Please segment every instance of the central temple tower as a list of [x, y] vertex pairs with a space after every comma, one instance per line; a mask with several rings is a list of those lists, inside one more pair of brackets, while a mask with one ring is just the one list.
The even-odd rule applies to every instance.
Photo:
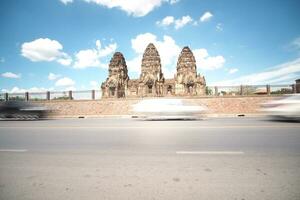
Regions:
[[139, 84], [139, 92], [138, 92], [140, 96], [161, 96], [163, 92], [163, 87], [164, 79], [163, 74], [161, 68], [161, 60], [158, 52], [156, 48], [153, 43], [150, 43], [146, 48], [143, 55], [141, 67], [140, 81]]

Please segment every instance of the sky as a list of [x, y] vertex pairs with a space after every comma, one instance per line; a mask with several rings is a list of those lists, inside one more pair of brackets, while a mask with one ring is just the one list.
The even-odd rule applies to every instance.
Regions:
[[141, 61], [144, 50], [150, 42], [154, 43], [161, 57], [162, 69], [165, 78], [172, 78], [176, 72], [176, 65], [179, 54], [183, 47], [189, 46], [196, 59], [198, 73], [205, 76], [207, 85], [233, 85], [291, 84], [300, 77], [300, 1], [296, 0], [159, 0], [20, 0], [1, 0], [0, 5], [0, 92], [48, 91], [100, 89], [100, 85], [107, 78], [109, 62], [115, 51], [122, 52], [126, 60], [130, 79], [138, 78], [141, 70]]

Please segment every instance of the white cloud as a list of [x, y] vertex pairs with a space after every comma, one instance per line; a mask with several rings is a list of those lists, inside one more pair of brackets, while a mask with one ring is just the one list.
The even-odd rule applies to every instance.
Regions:
[[74, 64], [74, 68], [83, 68], [96, 66], [100, 66], [100, 63], [97, 50], [93, 49], [88, 49], [86, 50], [82, 50], [78, 52], [75, 56], [76, 56], [76, 60]]
[[166, 35], [164, 36], [162, 41], [159, 41], [156, 36], [150, 33], [144, 33], [146, 34], [141, 34], [137, 36], [133, 39], [131, 41], [132, 47], [136, 53], [138, 55], [132, 59], [127, 62], [127, 67], [128, 65], [130, 72], [140, 73], [141, 69], [141, 62], [144, 51], [149, 43], [153, 43], [156, 47], [159, 53], [161, 58], [162, 70], [164, 74], [165, 78], [172, 78], [174, 75], [174, 69], [176, 69], [176, 65], [177, 59], [180, 53], [181, 49], [176, 43], [174, 39], [171, 37]]
[[100, 67], [107, 68], [107, 65], [102, 63], [101, 63], [100, 59], [112, 54], [113, 53], [115, 52], [117, 48], [117, 44], [115, 43], [110, 44], [107, 46], [103, 48], [101, 48], [101, 44], [100, 40], [97, 40], [96, 43], [96, 48], [92, 49], [90, 49], [82, 50], [75, 54], [76, 60], [73, 66], [74, 68], [83, 69], [81, 68], [94, 67]]
[[49, 39], [50, 38], [40, 38], [33, 41], [23, 43], [21, 49], [21, 55], [25, 57], [34, 62], [43, 61], [48, 61], [46, 62], [55, 61], [63, 65], [70, 65], [72, 61], [72, 60], [66, 53], [62, 52], [63, 48], [63, 47], [58, 41]]
[[224, 31], [223, 30], [223, 24], [222, 23], [218, 23], [216, 26], [216, 30], [220, 32]]
[[2, 89], [1, 92], [14, 93], [21, 93], [30, 92], [28, 93], [33, 92], [41, 92], [52, 91], [55, 89], [53, 88], [46, 88], [40, 87], [42, 88], [37, 87], [27, 88], [29, 89], [20, 88], [16, 86], [11, 89]]
[[21, 74], [17, 74], [10, 72], [4, 72], [6, 73], [2, 73], [1, 76], [7, 78], [12, 78], [17, 79], [21, 77]]
[[160, 26], [168, 26], [174, 23], [175, 21], [173, 16], [166, 16], [165, 18], [160, 21], [157, 21], [156, 24]]
[[97, 49], [101, 49], [101, 45], [102, 47], [101, 42], [100, 40], [96, 40], [96, 45]]
[[296, 81], [295, 80], [299, 78], [299, 74], [295, 73], [290, 73], [292, 74], [285, 75], [280, 77], [274, 78], [268, 81], [268, 84], [292, 84]]
[[71, 65], [72, 61], [72, 58], [65, 53], [62, 53], [62, 54], [61, 58], [57, 59], [57, 62], [61, 64], [62, 65], [67, 66]]
[[63, 4], [67, 5], [68, 3], [72, 3], [74, 1], [72, 0], [60, 0]]
[[21, 88], [14, 86], [16, 87], [14, 87], [11, 89], [2, 89], [1, 92], [10, 93], [24, 93], [28, 90], [22, 89]]
[[232, 68], [228, 70], [229, 75], [230, 74], [233, 74], [239, 71], [238, 70], [237, 68]]
[[61, 76], [60, 74], [49, 73], [48, 78], [50, 80], [55, 80]]
[[213, 16], [213, 14], [207, 11], [208, 12], [206, 12], [200, 17], [200, 21], [203, 22], [209, 21]]
[[166, 35], [163, 37], [163, 41], [158, 41], [153, 43], [155, 44], [156, 42], [158, 51], [161, 57], [161, 61], [163, 66], [171, 66], [176, 65], [177, 59], [180, 53], [181, 49], [176, 43], [174, 39], [171, 37]]
[[156, 35], [149, 33], [144, 33], [146, 34], [141, 34], [137, 35], [134, 39], [131, 40], [131, 45], [134, 50], [136, 53], [140, 53], [142, 54], [149, 43], [153, 43], [156, 42], [157, 38]]
[[110, 44], [104, 48], [102, 49], [98, 48], [98, 53], [100, 58], [105, 57], [109, 55], [110, 55], [115, 52], [117, 48], [117, 44], [115, 43], [111, 43], [113, 44]]
[[138, 54], [137, 56], [130, 60], [126, 61], [129, 71], [134, 73], [139, 74], [141, 71], [141, 66], [142, 54]]
[[61, 51], [63, 48], [61, 44], [57, 41], [55, 40], [51, 40], [47, 38], [40, 38], [30, 42], [26, 42], [22, 44], [22, 50], [21, 48], [22, 54], [23, 56], [35, 62], [38, 61], [52, 61], [54, 60], [61, 55], [60, 49]]
[[65, 87], [69, 86], [73, 86], [75, 85], [75, 81], [74, 81], [71, 79], [67, 77], [63, 77], [65, 78], [62, 78], [56, 81], [55, 86], [64, 86], [62, 87], [67, 86]]
[[96, 90], [97, 88], [97, 91], [100, 87], [100, 84], [96, 81], [91, 81], [89, 82], [91, 87], [90, 89], [92, 89]]
[[202, 69], [209, 70], [213, 70], [217, 69], [222, 68], [224, 64], [226, 61], [224, 57], [220, 55], [216, 56], [209, 56], [209, 55], [206, 49], [197, 49], [193, 50], [193, 52], [197, 63], [197, 67]]
[[180, 0], [171, 0], [169, 1], [171, 5], [178, 3]]
[[189, 15], [184, 16], [180, 17], [182, 18], [176, 19], [172, 16], [167, 16], [160, 21], [158, 21], [155, 23], [159, 26], [165, 27], [169, 26], [174, 25], [174, 28], [177, 29], [181, 28], [188, 24], [192, 24], [197, 25], [197, 22], [192, 19]]
[[181, 19], [177, 19], [175, 22], [175, 29], [178, 29], [183, 27], [188, 24], [193, 22], [193, 20], [188, 14], [187, 16], [183, 16]]
[[[157, 39], [156, 35], [150, 33], [141, 34], [136, 36], [135, 38], [131, 40], [132, 48], [136, 52], [136, 56], [131, 60], [127, 61], [127, 65], [130, 71], [138, 74], [141, 72], [141, 62], [144, 51], [149, 43], [153, 43], [156, 47], [159, 53], [161, 58], [162, 70], [164, 74], [165, 78], [173, 78], [176, 71], [176, 65], [181, 49], [183, 48], [176, 44], [176, 41], [172, 37], [165, 35], [161, 41]], [[214, 57], [209, 55], [206, 49], [196, 49], [192, 50], [196, 60], [198, 69], [203, 69], [212, 70], [222, 68], [226, 60], [223, 56], [219, 55]]]
[[[161, 20], [156, 22], [156, 24], [163, 27], [167, 27], [173, 25], [174, 25], [174, 28], [177, 29], [184, 27], [185, 25], [190, 24], [197, 26], [198, 25], [198, 21], [193, 19], [191, 16], [187, 15], [186, 16], [182, 16], [181, 18], [176, 19], [172, 16], [167, 16]], [[203, 22], [209, 21], [213, 16], [213, 14], [209, 12], [205, 12], [200, 18], [200, 21]], [[223, 31], [223, 25], [222, 23], [218, 23], [216, 26], [216, 30], [219, 31]]]
[[163, 67], [163, 73], [165, 78], [174, 78], [174, 76], [176, 73], [176, 67]]
[[72, 86], [68, 86], [70, 87], [67, 87], [63, 90], [66, 91], [76, 91], [77, 90], [76, 87]]
[[141, 17], [146, 15], [152, 11], [157, 7], [161, 6], [162, 3], [167, 2], [171, 4], [177, 3], [179, 1], [177, 0], [84, 0], [89, 3], [94, 3], [111, 9], [112, 8], [117, 8], [121, 10], [126, 12], [129, 15], [131, 15], [135, 17]]
[[242, 85], [240, 84], [247, 85], [252, 85], [275, 84], [284, 84], [288, 83], [289, 84], [294, 83], [295, 79], [299, 78], [300, 72], [300, 58], [297, 59], [274, 67], [273, 67], [268, 70], [239, 77], [239, 78], [228, 80], [226, 80], [214, 83], [214, 85]]
[[299, 48], [300, 48], [300, 37], [299, 37], [295, 39], [292, 43]]
[[300, 37], [299, 37], [295, 39], [291, 42], [291, 44], [290, 45], [292, 49], [298, 51], [299, 50], [300, 52]]

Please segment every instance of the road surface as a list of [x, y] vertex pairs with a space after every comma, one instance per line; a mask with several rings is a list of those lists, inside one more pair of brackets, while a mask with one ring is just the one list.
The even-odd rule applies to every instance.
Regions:
[[15, 199], [22, 200], [33, 199], [37, 200], [70, 199], [131, 199], [180, 199], [184, 200], [195, 199], [222, 200], [226, 199], [235, 200], [263, 199], [278, 200], [300, 200], [300, 123], [269, 121], [263, 118], [226, 118], [224, 119], [211, 119], [196, 121], [142, 121], [131, 119], [68, 119], [37, 121], [0, 121], [0, 199], [6, 200]]

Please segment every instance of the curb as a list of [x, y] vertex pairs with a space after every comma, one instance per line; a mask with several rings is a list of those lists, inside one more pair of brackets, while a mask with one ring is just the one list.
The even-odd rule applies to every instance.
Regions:
[[[72, 119], [76, 118], [80, 119], [95, 118], [93, 119], [100, 118], [104, 119], [106, 118], [110, 118], [125, 119], [138, 118], [138, 116], [133, 114], [134, 115], [71, 115], [53, 116], [49, 117], [49, 119]], [[245, 113], [247, 114], [241, 113], [237, 113], [239, 114], [208, 114], [204, 115], [204, 118], [234, 118], [253, 117], [264, 117], [265, 115], [266, 114], [250, 113]]]

